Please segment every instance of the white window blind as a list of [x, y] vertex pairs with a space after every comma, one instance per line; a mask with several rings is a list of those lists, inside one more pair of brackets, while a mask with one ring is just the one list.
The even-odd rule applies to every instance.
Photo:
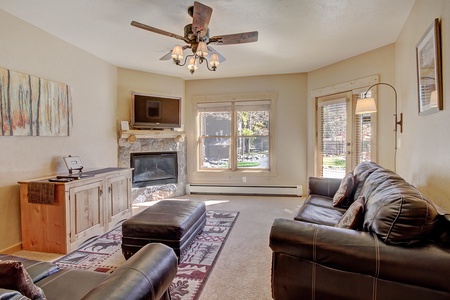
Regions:
[[243, 101], [235, 102], [235, 107], [236, 111], [270, 111], [271, 107], [271, 101], [269, 100], [256, 100], [254, 101]]
[[220, 103], [212, 102], [209, 102], [205, 103], [198, 103], [197, 106], [197, 111], [200, 112], [230, 112], [232, 108], [232, 103], [230, 102], [218, 102]]
[[[355, 153], [354, 157], [356, 165], [362, 162], [372, 160], [372, 114], [362, 114], [360, 115], [355, 115], [354, 122], [355, 137], [354, 141], [355, 145], [354, 149]], [[354, 95], [355, 101], [357, 101], [360, 97], [360, 95]]]
[[322, 155], [345, 155], [345, 151], [346, 147], [345, 145], [346, 139], [346, 102], [340, 103], [329, 104], [321, 106], [321, 129], [322, 129], [320, 134], [322, 139]]

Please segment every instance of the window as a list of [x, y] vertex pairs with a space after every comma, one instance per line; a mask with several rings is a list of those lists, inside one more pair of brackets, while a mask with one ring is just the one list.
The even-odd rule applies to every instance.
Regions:
[[270, 132], [271, 110], [272, 100], [246, 100], [241, 101], [201, 102], [197, 103], [197, 108], [199, 132], [199, 170], [227, 170], [232, 171], [255, 170], [270, 170], [270, 147], [271, 141]]

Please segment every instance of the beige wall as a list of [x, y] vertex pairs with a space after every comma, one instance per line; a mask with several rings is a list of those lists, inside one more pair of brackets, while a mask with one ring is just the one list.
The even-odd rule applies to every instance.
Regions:
[[[450, 52], [450, 0], [417, 0], [409, 17], [396, 43], [395, 65], [396, 69], [396, 83], [399, 90], [399, 99], [401, 103], [401, 110], [404, 115], [404, 131], [402, 139], [402, 146], [399, 152], [399, 173], [437, 204], [450, 210], [450, 157], [449, 153], [450, 143], [449, 129], [450, 125], [450, 104], [448, 96], [450, 92], [449, 80], [450, 76], [450, 66], [449, 62]], [[418, 116], [418, 96], [417, 87], [415, 46], [436, 17], [441, 19], [443, 68], [444, 110], [434, 114], [423, 116]]]
[[[131, 96], [131, 92], [135, 92], [156, 95], [178, 97], [184, 98], [184, 80], [181, 78], [138, 71], [128, 69], [118, 68], [117, 102], [118, 111], [117, 116], [118, 121], [130, 121]], [[184, 99], [182, 99], [182, 105], [184, 110]]]
[[[262, 76], [206, 80], [198, 80], [186, 81], [186, 124], [187, 139], [188, 147], [187, 170], [189, 183], [242, 183], [242, 176], [247, 177], [247, 184], [278, 185], [301, 185], [306, 189], [307, 113], [306, 107], [307, 83], [307, 74], [291, 74], [287, 75]], [[195, 150], [196, 144], [195, 137], [194, 110], [191, 99], [195, 96], [210, 96], [252, 94], [255, 93], [273, 93], [277, 94], [276, 121], [275, 132], [272, 132], [276, 140], [275, 152], [276, 168], [276, 176], [263, 176], [248, 174], [201, 174], [195, 173], [196, 154]]]
[[[314, 169], [315, 121], [315, 100], [312, 94], [319, 89], [352, 81], [374, 75], [379, 75], [379, 81], [391, 84], [395, 86], [395, 47], [392, 43], [391, 45], [386, 46], [308, 73], [308, 90], [309, 94], [308, 107], [308, 155], [307, 159], [308, 167], [308, 175], [314, 175]], [[393, 130], [395, 121], [393, 115], [395, 107], [395, 100], [394, 92], [390, 87], [384, 86], [378, 86], [378, 124], [377, 128], [378, 136], [377, 140], [378, 148], [378, 156], [376, 161], [385, 167], [390, 169], [394, 169], [394, 157], [395, 139]]]
[[0, 66], [2, 67], [70, 85], [73, 90], [73, 129], [70, 137], [0, 137], [0, 251], [17, 246], [21, 242], [20, 223], [19, 188], [17, 181], [66, 172], [62, 157], [72, 154], [81, 156], [82, 161], [86, 168], [97, 168], [117, 165], [116, 100], [116, 92], [117, 72], [115, 67], [0, 10]]

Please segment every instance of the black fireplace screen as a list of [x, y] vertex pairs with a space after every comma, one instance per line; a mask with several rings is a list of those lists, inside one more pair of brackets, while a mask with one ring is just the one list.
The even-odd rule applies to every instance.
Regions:
[[172, 183], [177, 183], [178, 172], [177, 159], [177, 152], [148, 152], [146, 153], [132, 153], [130, 157], [130, 162], [131, 168], [134, 168], [133, 173], [133, 187], [151, 186]]

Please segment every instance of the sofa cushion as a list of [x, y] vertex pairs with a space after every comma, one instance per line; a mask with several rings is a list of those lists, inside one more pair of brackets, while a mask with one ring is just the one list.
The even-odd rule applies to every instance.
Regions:
[[352, 192], [353, 192], [354, 180], [353, 172], [348, 172], [342, 180], [341, 182], [338, 190], [333, 197], [333, 206], [339, 206], [347, 203], [347, 199], [351, 196]]
[[343, 228], [352, 229], [356, 229], [360, 228], [360, 225], [362, 222], [364, 214], [364, 210], [365, 200], [363, 196], [361, 196], [350, 205], [350, 206], [336, 225], [336, 227]]
[[46, 298], [42, 290], [34, 284], [30, 275], [26, 271], [24, 267], [22, 262], [10, 260], [0, 261], [0, 287], [3, 288], [20, 291], [19, 292], [23, 295], [33, 300], [46, 299]]
[[339, 187], [341, 183], [341, 179], [337, 178], [333, 178], [313, 177], [309, 177], [308, 180], [308, 195], [315, 194], [330, 197], [332, 198], [339, 188]]
[[356, 180], [358, 180], [358, 176], [363, 173], [369, 170], [382, 169], [383, 169], [383, 167], [376, 163], [371, 161], [366, 161], [358, 164], [355, 168], [353, 172]]
[[343, 214], [348, 209], [344, 207], [337, 207], [333, 206], [332, 202], [332, 198], [315, 194], [310, 194], [304, 202], [304, 204], [309, 204], [311, 205], [323, 207], [340, 211]]
[[[333, 208], [332, 206], [328, 207], [314, 205], [305, 201], [305, 202], [299, 209], [296, 214], [294, 218], [295, 220], [300, 221], [331, 226], [335, 226], [341, 218], [345, 211], [338, 209]], [[329, 198], [329, 199], [331, 203], [331, 198]]]
[[367, 161], [368, 162], [363, 162], [357, 165], [357, 166], [353, 172], [354, 176], [354, 182], [353, 193], [351, 196], [352, 199], [357, 199], [361, 195], [361, 191], [363, 187], [366, 180], [371, 173], [378, 169], [382, 169], [383, 168], [379, 165], [373, 162]]
[[363, 226], [364, 230], [375, 233], [381, 240], [388, 244], [407, 245], [413, 244], [422, 241], [430, 235], [437, 221], [437, 211], [432, 202], [397, 174], [387, 169], [377, 169], [368, 176], [361, 190], [361, 194], [366, 198], [366, 209]]

